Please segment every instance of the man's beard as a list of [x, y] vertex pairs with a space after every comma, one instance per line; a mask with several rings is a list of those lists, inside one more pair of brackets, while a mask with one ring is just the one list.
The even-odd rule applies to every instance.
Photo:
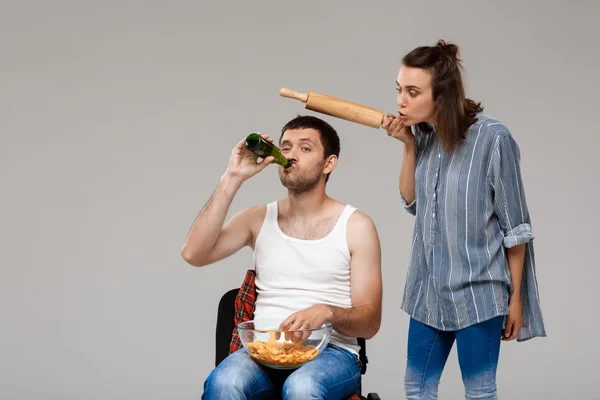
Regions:
[[310, 192], [312, 190], [316, 187], [321, 177], [321, 172], [324, 165], [319, 165], [309, 171], [302, 171], [300, 174], [299, 171], [295, 171], [291, 174], [281, 170], [279, 174], [282, 185], [289, 190], [299, 194]]

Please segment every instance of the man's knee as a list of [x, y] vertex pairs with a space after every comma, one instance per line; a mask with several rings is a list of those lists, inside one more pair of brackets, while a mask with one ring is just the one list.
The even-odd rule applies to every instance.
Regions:
[[258, 398], [262, 395], [268, 395], [272, 389], [270, 383], [259, 368], [254, 365], [253, 361], [247, 362], [243, 354], [232, 354], [217, 367], [213, 370], [204, 383], [204, 393], [201, 399], [243, 399]]
[[296, 373], [289, 376], [286, 380], [283, 387], [283, 400], [303, 400], [322, 399], [326, 399], [326, 393], [319, 379], [312, 374], [308, 373]]
[[242, 377], [230, 368], [215, 368], [207, 378], [204, 384], [204, 391], [202, 399], [219, 399], [223, 398], [240, 399], [247, 399], [245, 394], [247, 385], [243, 376]]
[[346, 351], [334, 348], [327, 348], [318, 358], [301, 367], [290, 375], [286, 380], [283, 387], [283, 396], [284, 400], [296, 400], [329, 399], [346, 398], [357, 392], [360, 384], [360, 370], [357, 357], [346, 354]]

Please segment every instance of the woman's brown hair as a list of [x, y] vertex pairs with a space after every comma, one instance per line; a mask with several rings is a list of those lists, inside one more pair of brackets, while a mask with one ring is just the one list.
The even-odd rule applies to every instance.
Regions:
[[459, 48], [454, 44], [439, 40], [435, 46], [422, 46], [414, 49], [403, 58], [402, 64], [408, 67], [427, 69], [432, 74], [432, 83], [433, 97], [436, 107], [436, 129], [445, 152], [453, 151], [459, 141], [464, 138], [467, 130], [477, 119], [475, 114], [484, 110], [480, 103], [476, 103], [470, 99], [466, 98], [462, 76], [463, 67], [459, 58]]

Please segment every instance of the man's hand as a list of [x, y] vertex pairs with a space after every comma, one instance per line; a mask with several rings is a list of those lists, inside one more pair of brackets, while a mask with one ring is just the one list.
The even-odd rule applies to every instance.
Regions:
[[393, 137], [401, 141], [406, 145], [410, 145], [414, 144], [414, 136], [411, 131], [410, 127], [404, 125], [404, 123], [397, 117], [391, 114], [387, 114], [383, 121], [382, 126], [387, 132], [388, 136]]
[[[289, 331], [320, 328], [323, 324], [331, 319], [333, 312], [327, 305], [319, 304], [297, 312], [291, 315], [281, 323], [279, 329]], [[310, 332], [286, 332], [285, 335], [286, 340], [291, 340], [294, 342], [302, 342], [310, 336]]]
[[[271, 156], [267, 157], [258, 164], [257, 160], [259, 156], [245, 148], [245, 139], [244, 137], [236, 146], [232, 151], [227, 171], [228, 175], [243, 182], [265, 169], [275, 158]], [[272, 138], [265, 134], [261, 134], [262, 137], [270, 142], [274, 142]]]
[[523, 309], [520, 297], [519, 297], [518, 293], [510, 297], [509, 304], [509, 313], [507, 317], [506, 324], [503, 334], [502, 341], [509, 341], [513, 340], [517, 337], [520, 330], [524, 324], [523, 313]]

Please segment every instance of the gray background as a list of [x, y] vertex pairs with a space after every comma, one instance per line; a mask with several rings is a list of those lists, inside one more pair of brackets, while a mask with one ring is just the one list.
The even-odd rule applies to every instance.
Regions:
[[[0, 169], [1, 173], [0, 398], [11, 399], [199, 399], [204, 379], [213, 367], [216, 307], [221, 293], [240, 284], [252, 261], [248, 248], [215, 265], [199, 269], [187, 265], [179, 255], [186, 233], [226, 168], [231, 149], [242, 137], [256, 130], [276, 135], [283, 124], [299, 113], [310, 114], [299, 101], [278, 97], [281, 85], [302, 92], [314, 90], [395, 113], [395, 78], [402, 54], [443, 37], [460, 45], [465, 62], [468, 96], [483, 102], [486, 113], [503, 121], [512, 131], [522, 151], [522, 170], [534, 229], [541, 297], [549, 338], [503, 344], [498, 375], [499, 394], [505, 399], [597, 399], [597, 299], [599, 258], [597, 254], [598, 136], [598, 2], [571, 1], [564, 5], [515, 1], [260, 2], [24, 1], [0, 1]], [[367, 344], [370, 361], [364, 381], [365, 392], [376, 391], [386, 399], [402, 399], [408, 316], [399, 310], [414, 219], [401, 208], [397, 185], [403, 145], [378, 130], [320, 115], [337, 128], [343, 141], [340, 162], [328, 185], [328, 194], [357, 207], [374, 219], [382, 240], [384, 284], [383, 322], [380, 333]], [[243, 185], [229, 213], [286, 196], [274, 167]], [[441, 399], [464, 398], [455, 349], [441, 380]]]

